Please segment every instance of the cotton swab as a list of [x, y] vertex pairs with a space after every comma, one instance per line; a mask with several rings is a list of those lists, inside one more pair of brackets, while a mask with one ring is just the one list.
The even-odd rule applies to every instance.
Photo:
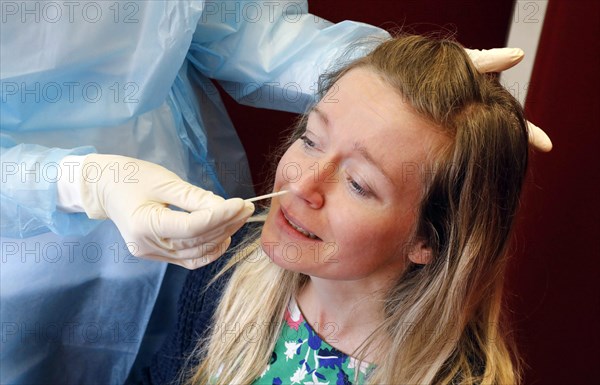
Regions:
[[244, 201], [249, 202], [253, 202], [266, 199], [285, 194], [289, 191], [286, 190], [281, 190], [281, 191], [263, 195], [261, 196], [256, 197], [247, 199]]
[[[289, 191], [285, 190], [281, 190], [281, 191], [268, 194], [248, 199], [245, 200], [248, 202], [253, 202], [270, 198], [277, 196], [280, 196], [287, 193]], [[247, 219], [246, 223], [255, 222], [263, 222], [266, 220], [267, 216], [266, 214], [258, 214], [260, 215], [253, 216]]]

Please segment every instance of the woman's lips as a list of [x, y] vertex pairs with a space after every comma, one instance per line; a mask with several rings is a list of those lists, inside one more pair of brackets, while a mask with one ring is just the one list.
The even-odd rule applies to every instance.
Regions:
[[279, 214], [278, 218], [280, 222], [280, 225], [284, 227], [287, 231], [289, 233], [296, 236], [300, 236], [305, 239], [309, 239], [315, 241], [321, 241], [321, 239], [313, 233], [307, 229], [300, 223], [282, 208], [280, 208]]

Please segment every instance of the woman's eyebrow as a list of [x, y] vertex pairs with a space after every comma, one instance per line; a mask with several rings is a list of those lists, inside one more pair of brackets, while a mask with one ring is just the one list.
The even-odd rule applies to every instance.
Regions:
[[366, 161], [374, 167], [379, 170], [379, 171], [392, 186], [396, 186], [392, 180], [384, 170], [382, 166], [378, 163], [365, 147], [359, 142], [355, 142], [353, 147], [355, 151], [359, 153]]
[[[382, 166], [378, 163], [365, 147], [359, 142], [355, 142], [353, 147], [354, 151], [358, 152], [367, 162], [380, 171], [380, 172], [391, 185], [395, 186], [392, 180], [384, 170]], [[320, 109], [315, 105], [309, 113], [313, 113], [322, 121], [325, 126], [329, 126], [329, 119], [326, 113]]]
[[327, 115], [322, 110], [317, 107], [319, 106], [315, 106], [310, 112], [314, 112], [324, 124], [325, 126], [329, 126], [329, 119]]

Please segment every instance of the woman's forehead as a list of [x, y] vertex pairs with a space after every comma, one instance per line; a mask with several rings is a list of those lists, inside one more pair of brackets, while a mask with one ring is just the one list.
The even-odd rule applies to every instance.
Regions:
[[[395, 149], [405, 154], [415, 154], [423, 150], [429, 153], [442, 142], [446, 142], [448, 138], [438, 127], [420, 115], [416, 111], [400, 93], [390, 85], [376, 72], [366, 67], [359, 67], [349, 71], [340, 78], [331, 88], [324, 99], [319, 102], [311, 112], [309, 119], [317, 121], [323, 126], [330, 127], [333, 132], [339, 134], [341, 139], [350, 139], [355, 143], [363, 144], [370, 150], [368, 142], [374, 142], [372, 145], [387, 151]], [[394, 157], [394, 152], [385, 155]]]
[[323, 145], [333, 147], [345, 156], [378, 166], [397, 191], [404, 192], [406, 188], [419, 189], [425, 173], [431, 173], [431, 167], [426, 167], [440, 139], [439, 131], [429, 121], [419, 116], [403, 97], [378, 74], [367, 68], [359, 67], [349, 71], [338, 80], [324, 99], [319, 102], [311, 111], [308, 118], [307, 131], [323, 141]]

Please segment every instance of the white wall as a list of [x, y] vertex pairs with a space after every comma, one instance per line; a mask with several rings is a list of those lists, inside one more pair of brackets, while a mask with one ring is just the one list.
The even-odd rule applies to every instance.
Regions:
[[509, 70], [503, 72], [501, 76], [501, 83], [523, 104], [526, 98], [527, 90], [530, 80], [547, 6], [548, 0], [517, 0], [513, 11], [507, 47], [514, 47], [523, 49], [525, 53], [525, 57], [521, 63]]

